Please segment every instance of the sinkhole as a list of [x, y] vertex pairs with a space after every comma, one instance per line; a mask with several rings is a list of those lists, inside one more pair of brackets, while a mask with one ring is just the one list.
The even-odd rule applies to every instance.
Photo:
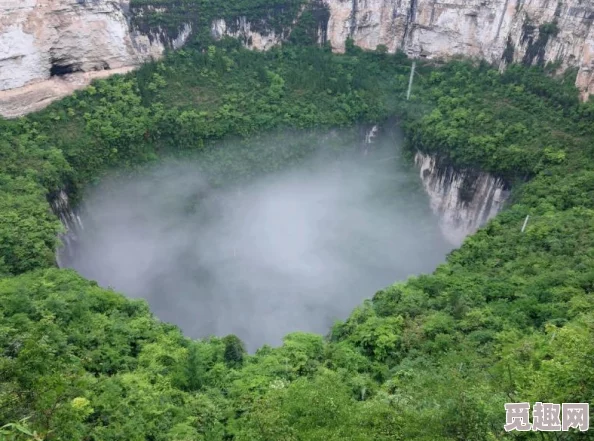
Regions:
[[345, 319], [356, 306], [380, 289], [415, 274], [432, 271], [453, 247], [442, 236], [415, 167], [402, 155], [399, 129], [382, 129], [377, 133], [361, 127], [345, 131], [287, 132], [258, 136], [248, 141], [231, 140], [211, 145], [197, 156], [169, 159], [135, 174], [115, 173], [87, 191], [79, 215], [84, 226], [60, 253], [59, 262], [106, 287], [110, 286], [128, 296], [147, 300], [157, 318], [178, 325], [186, 335], [196, 338], [234, 334], [243, 340], [251, 351], [264, 344], [277, 345], [285, 334], [297, 331], [326, 333], [335, 320]]

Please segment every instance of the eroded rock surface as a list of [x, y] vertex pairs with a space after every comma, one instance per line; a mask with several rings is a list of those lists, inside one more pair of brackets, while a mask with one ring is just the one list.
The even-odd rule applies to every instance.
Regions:
[[461, 55], [479, 58], [504, 66], [512, 61], [543, 65], [549, 62], [558, 62], [561, 71], [573, 66], [579, 69], [576, 83], [585, 97], [594, 90], [593, 64], [594, 46], [594, 1], [570, 0], [562, 2], [547, 0], [358, 0], [349, 1], [328, 0], [327, 4], [331, 11], [328, 29], [328, 39], [336, 49], [342, 50], [347, 37], [353, 38], [355, 44], [366, 49], [374, 49], [382, 43], [391, 51], [402, 49], [410, 55], [427, 58], [448, 58], [455, 55]]
[[486, 173], [473, 170], [458, 170], [437, 157], [417, 152], [415, 162], [420, 171], [420, 176], [425, 190], [429, 196], [431, 208], [439, 218], [440, 228], [448, 241], [457, 246], [461, 244], [465, 237], [473, 233], [501, 210], [509, 196], [509, 188], [503, 180]]
[[[161, 56], [167, 43], [174, 47], [181, 45], [179, 41], [169, 42], [132, 30], [126, 13], [129, 5], [127, 1], [77, 0], [5, 0], [0, 3], [0, 114], [10, 117], [36, 110], [86, 84], [94, 77], [103, 76], [105, 71], [120, 73], [146, 60]], [[182, 30], [177, 40], [187, 38], [190, 32], [187, 28]]]
[[[533, 64], [556, 63], [560, 72], [570, 68], [578, 69], [576, 84], [585, 98], [594, 90], [594, 2], [590, 0], [568, 0], [561, 2], [550, 0], [310, 0], [284, 29], [271, 25], [267, 28], [267, 16], [260, 17], [257, 23], [252, 23], [244, 16], [215, 18], [210, 25], [210, 33], [216, 37], [229, 35], [240, 38], [248, 48], [265, 50], [289, 38], [303, 11], [312, 11], [316, 21], [318, 43], [329, 42], [336, 51], [343, 51], [348, 38], [352, 38], [355, 44], [366, 49], [375, 49], [383, 44], [391, 52], [401, 49], [412, 56], [424, 58], [449, 58], [459, 55], [484, 59], [504, 69], [512, 61]], [[148, 4], [130, 9], [129, 0], [3, 0], [0, 4], [0, 115], [13, 116], [37, 109], [72, 89], [62, 84], [57, 88], [55, 78], [83, 72], [117, 71], [160, 56], [166, 47], [179, 48], [190, 36], [195, 17], [186, 15], [172, 2], [165, 8]], [[171, 29], [149, 26], [135, 28], [132, 24], [136, 19], [155, 12], [176, 17], [177, 28]], [[79, 82], [94, 75], [68, 77]], [[47, 85], [31, 86], [52, 79]]]
[[[324, 0], [323, 5], [329, 12], [327, 23], [319, 26], [318, 42], [328, 41], [336, 51], [344, 51], [346, 40], [351, 37], [356, 45], [365, 49], [376, 49], [378, 45], [384, 45], [391, 52], [401, 49], [411, 56], [426, 58], [449, 58], [459, 55], [487, 60], [503, 68], [512, 61], [533, 64], [558, 63], [560, 72], [570, 68], [578, 69], [576, 84], [585, 99], [594, 90], [594, 2], [590, 0], [569, 0], [562, 2], [546, 0]], [[240, 34], [248, 47], [265, 50], [272, 42], [250, 31], [249, 23], [244, 22], [238, 31], [228, 34], [236, 36]], [[217, 34], [226, 34], [220, 20], [212, 24]]]

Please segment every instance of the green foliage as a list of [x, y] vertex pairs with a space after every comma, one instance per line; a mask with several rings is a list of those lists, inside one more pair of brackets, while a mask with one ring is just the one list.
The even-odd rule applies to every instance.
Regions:
[[4, 134], [0, 141], [0, 275], [17, 274], [33, 269], [52, 265], [54, 260], [54, 250], [57, 244], [57, 234], [60, 229], [60, 224], [51, 214], [47, 206], [46, 194], [57, 189], [70, 171], [70, 167], [58, 149], [48, 142], [47, 137], [38, 132], [36, 124], [26, 129], [24, 124], [18, 123], [14, 124], [0, 120], [0, 133]]
[[34, 182], [25, 178], [11, 178], [3, 175], [0, 182], [3, 192], [0, 193], [0, 275], [17, 274], [41, 267], [53, 266], [54, 258], [54, 251], [58, 242], [57, 235], [60, 230], [60, 224], [51, 214], [48, 207], [44, 189]]
[[[191, 25], [193, 32], [193, 43], [199, 47], [203, 47], [212, 39], [210, 34], [211, 26], [214, 20], [224, 20], [232, 32], [237, 29], [239, 20], [245, 18], [250, 24], [250, 30], [266, 35], [271, 33], [287, 36], [297, 20], [298, 33], [311, 35], [316, 29], [316, 21], [311, 13], [312, 9], [318, 11], [323, 8], [316, 3], [305, 0], [238, 0], [230, 1], [208, 0], [131, 0], [130, 7], [134, 25], [148, 35], [159, 35], [165, 40], [171, 41], [179, 37], [183, 25]], [[306, 6], [308, 11], [302, 21], [300, 13], [301, 9]], [[297, 42], [303, 43], [307, 41], [307, 37], [297, 38]]]
[[224, 359], [226, 363], [229, 367], [240, 367], [243, 363], [246, 352], [243, 342], [237, 337], [233, 335], [228, 336], [223, 338], [223, 342], [225, 346], [224, 353]]
[[11, 441], [15, 441], [21, 439], [26, 439], [36, 441], [43, 441], [43, 439], [36, 431], [32, 431], [29, 427], [27, 421], [27, 417], [17, 423], [12, 423], [6, 424], [0, 428], [0, 435], [2, 435], [2, 440]]
[[[420, 63], [410, 102], [404, 100], [411, 63], [401, 54], [389, 55], [382, 47], [367, 53], [349, 44], [345, 55], [293, 44], [264, 53], [247, 52], [234, 41], [228, 40], [199, 49], [185, 48], [128, 75], [102, 80], [41, 112], [13, 121], [0, 121], [0, 303], [0, 406], [1, 436], [7, 439], [116, 440], [486, 440], [505, 439], [503, 402], [588, 402], [593, 395], [592, 342], [594, 338], [594, 193], [593, 104], [579, 102], [576, 90], [566, 81], [553, 80], [538, 69], [512, 65], [503, 75], [486, 65], [455, 61], [440, 67]], [[456, 250], [430, 275], [417, 276], [384, 289], [333, 326], [327, 338], [298, 332], [286, 336], [280, 348], [263, 347], [250, 356], [237, 336], [190, 341], [176, 328], [154, 319], [144, 302], [131, 300], [67, 271], [52, 268], [59, 223], [49, 210], [46, 196], [65, 188], [75, 199], [108, 170], [118, 166], [123, 174], [166, 156], [182, 158], [200, 152], [201, 166], [216, 186], [236, 182], [297, 162], [313, 149], [314, 142], [272, 150], [256, 149], [261, 131], [279, 128], [287, 132], [308, 129], [313, 141], [318, 127], [346, 126], [356, 121], [378, 122], [397, 117], [404, 128], [409, 149], [437, 155], [444, 164], [488, 171], [512, 184], [512, 204]], [[219, 2], [216, 7], [232, 13], [235, 7], [264, 3], [245, 1], [233, 5]], [[567, 432], [562, 439], [579, 439], [579, 433]], [[226, 136], [235, 136], [230, 143], [212, 143]], [[527, 214], [531, 216], [525, 232], [519, 231]], [[309, 34], [304, 30], [296, 43], [305, 43]], [[328, 140], [329, 155], [337, 147]], [[199, 2], [180, 2], [188, 8]]]
[[553, 22], [545, 23], [539, 26], [539, 34], [545, 36], [556, 36], [559, 32], [558, 22], [554, 21]]

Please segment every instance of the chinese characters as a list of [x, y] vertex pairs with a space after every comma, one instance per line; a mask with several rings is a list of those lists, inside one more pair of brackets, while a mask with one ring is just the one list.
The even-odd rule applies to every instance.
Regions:
[[589, 428], [589, 403], [563, 403], [562, 405], [551, 403], [536, 402], [532, 410], [532, 424], [530, 421], [530, 403], [525, 402], [521, 403], [505, 403], [506, 417], [506, 423], [503, 429], [508, 432], [513, 430], [522, 431], [567, 431], [572, 428], [582, 431], [587, 431]]

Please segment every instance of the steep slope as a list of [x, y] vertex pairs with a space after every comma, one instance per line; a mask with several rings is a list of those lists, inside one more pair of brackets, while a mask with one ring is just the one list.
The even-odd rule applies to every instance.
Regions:
[[[44, 439], [77, 439], [174, 441], [179, 439], [244, 440], [466, 440], [487, 441], [510, 439], [503, 429], [506, 402], [588, 402], [594, 393], [591, 347], [594, 340], [594, 150], [591, 103], [578, 103], [577, 91], [532, 69], [511, 65], [503, 75], [483, 65], [454, 62], [438, 67], [419, 62], [419, 71], [426, 81], [414, 89], [411, 101], [405, 100], [410, 61], [401, 56], [353, 50], [343, 56], [312, 48], [293, 47], [261, 53], [242, 50], [235, 42], [226, 42], [206, 52], [192, 49], [171, 54], [161, 63], [151, 63], [128, 77], [113, 77], [22, 120], [0, 121], [0, 232], [0, 286], [0, 373], [0, 421], [26, 424]], [[417, 277], [382, 290], [332, 329], [328, 338], [297, 333], [287, 336], [281, 348], [264, 347], [252, 356], [245, 353], [237, 336], [190, 341], [170, 326], [157, 322], [144, 304], [100, 288], [70, 271], [51, 268], [58, 221], [49, 214], [46, 193], [92, 182], [113, 166], [131, 168], [164, 155], [166, 145], [183, 154], [208, 148], [208, 140], [232, 134], [252, 134], [278, 126], [305, 127], [346, 125], [359, 119], [373, 123], [398, 115], [412, 152], [443, 156], [460, 169], [480, 169], [513, 182], [511, 206], [471, 237], [431, 275]], [[219, 156], [207, 166], [227, 177], [249, 177], [248, 166], [279, 165], [268, 156], [254, 156], [250, 162], [219, 149]], [[28, 439], [10, 426], [0, 429], [0, 436]], [[588, 436], [573, 430], [562, 439], [579, 441]], [[521, 227], [528, 213], [531, 218], [524, 232]]]
[[432, 209], [440, 218], [440, 226], [444, 235], [452, 244], [459, 246], [468, 235], [472, 234], [498, 213], [502, 208], [510, 193], [509, 189], [504, 181], [489, 174], [470, 169], [458, 170], [439, 158], [418, 152], [415, 156], [415, 162], [420, 171], [420, 176], [425, 190], [429, 196]]
[[[549, 0], [473, 0], [469, 1], [419, 0], [253, 0], [230, 5], [213, 2], [175, 2], [168, 0], [132, 0], [97, 2], [82, 0], [20, 1], [10, 0], [0, 5], [0, 114], [11, 117], [38, 109], [55, 99], [89, 83], [99, 70], [111, 69], [115, 73], [162, 54], [166, 47], [181, 47], [193, 32], [202, 43], [209, 37], [220, 38], [225, 35], [240, 38], [246, 47], [263, 50], [288, 39], [309, 43], [330, 43], [336, 51], [343, 51], [348, 38], [364, 49], [373, 49], [382, 44], [390, 53], [401, 49], [411, 56], [425, 58], [447, 58], [462, 56], [484, 59], [502, 68], [511, 62], [544, 65], [550, 62], [559, 72], [572, 68], [578, 69], [576, 84], [584, 99], [594, 90], [593, 56], [594, 52], [594, 6], [580, 0], [571, 0], [562, 3]], [[13, 93], [1, 92], [17, 88]]]
[[594, 51], [594, 5], [578, 0], [571, 0], [563, 3], [546, 0], [490, 0], [486, 1], [400, 0], [343, 1], [329, 0], [330, 18], [328, 26], [328, 39], [336, 49], [342, 49], [347, 38], [352, 38], [357, 46], [373, 50], [382, 43], [391, 51], [402, 49], [409, 55], [427, 58], [447, 57], [461, 55], [480, 58], [503, 66], [511, 61], [542, 65], [548, 62], [558, 62], [560, 68], [577, 67], [579, 72], [576, 84], [585, 95], [591, 93], [594, 86], [592, 74], [592, 55]]
[[[342, 52], [348, 39], [364, 49], [374, 49], [381, 44], [389, 51], [403, 50], [410, 56], [425, 58], [447, 58], [462, 56], [484, 59], [502, 68], [511, 62], [544, 65], [551, 62], [560, 72], [572, 68], [578, 69], [576, 85], [585, 99], [594, 89], [594, 75], [592, 57], [594, 53], [594, 6], [579, 0], [556, 3], [549, 0], [473, 0], [469, 1], [417, 0], [291, 0], [265, 2], [256, 0], [235, 5], [223, 5], [212, 2], [176, 2], [165, 0], [132, 0], [97, 2], [82, 0], [20, 1], [10, 0], [0, 5], [0, 114], [12, 117], [42, 108], [53, 100], [87, 84], [102, 70], [111, 69], [111, 73], [120, 73], [148, 59], [161, 56], [166, 47], [176, 48], [184, 44], [193, 32], [202, 41], [210, 36], [217, 38], [227, 35], [241, 39], [246, 47], [263, 50], [288, 39], [329, 44], [337, 51]], [[17, 88], [11, 93], [3, 91]]]

